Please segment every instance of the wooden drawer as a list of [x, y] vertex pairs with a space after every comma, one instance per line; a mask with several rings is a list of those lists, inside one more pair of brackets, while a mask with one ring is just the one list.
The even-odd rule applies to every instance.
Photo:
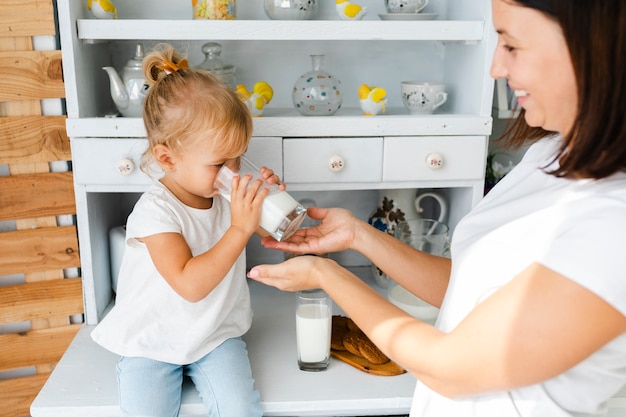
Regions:
[[[481, 179], [484, 174], [487, 148], [487, 137], [481, 136], [472, 136], [436, 137], [420, 136], [418, 137], [385, 137], [384, 145], [383, 181], [455, 180], [472, 180]], [[437, 167], [436, 160], [440, 160], [441, 164]]]
[[[147, 146], [147, 140], [139, 138], [73, 138], [71, 142], [73, 159], [74, 174], [76, 183], [88, 185], [147, 185], [153, 181], [139, 169], [142, 154]], [[250, 144], [246, 155], [256, 164], [260, 166], [264, 165], [272, 168], [278, 176], [282, 178], [282, 138], [269, 137], [253, 138]], [[161, 177], [159, 172], [153, 174], [155, 178]]]
[[[283, 139], [284, 167], [284, 179], [286, 183], [327, 183], [342, 182], [346, 183], [363, 182], [379, 182], [382, 178], [382, 162], [383, 140], [379, 137], [369, 138], [317, 138]], [[342, 167], [333, 170], [329, 166], [332, 160], [341, 163]]]

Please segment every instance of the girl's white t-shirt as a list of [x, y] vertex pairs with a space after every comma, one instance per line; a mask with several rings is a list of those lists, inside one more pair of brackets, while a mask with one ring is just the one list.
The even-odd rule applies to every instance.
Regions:
[[204, 299], [194, 303], [187, 301], [175, 292], [157, 271], [144, 244], [136, 239], [142, 237], [169, 232], [182, 234], [189, 246], [194, 256], [206, 252], [220, 240], [230, 225], [230, 206], [226, 200], [218, 196], [213, 199], [213, 207], [209, 209], [194, 209], [183, 204], [158, 181], [139, 199], [127, 221], [126, 244], [123, 258], [120, 268], [115, 305], [94, 330], [91, 335], [98, 344], [119, 355], [130, 357], [144, 357], [175, 364], [187, 364], [197, 361], [229, 338], [241, 336], [250, 328], [252, 317], [249, 291], [245, 270], [245, 249], [240, 255], [226, 276]]
[[[455, 228], [451, 246], [453, 263], [450, 283], [436, 326], [444, 332], [451, 331], [479, 304], [532, 263], [537, 262], [572, 280], [596, 294], [626, 316], [626, 174], [620, 173], [601, 180], [571, 180], [548, 175], [543, 168], [554, 165], [554, 156], [561, 142], [561, 138], [546, 138], [531, 146], [522, 160]], [[411, 417], [469, 416], [492, 417], [530, 417], [601, 416], [606, 414], [606, 401], [626, 384], [626, 334], [623, 334], [568, 371], [541, 383], [509, 391], [455, 400], [448, 399], [434, 392], [418, 381], [411, 411]]]

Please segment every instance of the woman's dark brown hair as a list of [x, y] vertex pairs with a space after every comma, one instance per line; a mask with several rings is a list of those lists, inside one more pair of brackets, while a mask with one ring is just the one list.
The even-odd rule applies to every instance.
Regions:
[[[578, 108], [577, 117], [571, 130], [564, 140], [558, 158], [560, 165], [552, 174], [563, 177], [603, 178], [618, 172], [626, 172], [626, 0], [513, 0], [514, 4], [539, 10], [555, 20], [561, 27], [568, 46], [577, 82], [578, 94]], [[547, 132], [542, 129], [528, 126], [525, 121], [523, 108], [520, 115], [504, 134], [505, 145], [517, 147], [529, 140], [535, 140], [556, 132]]]

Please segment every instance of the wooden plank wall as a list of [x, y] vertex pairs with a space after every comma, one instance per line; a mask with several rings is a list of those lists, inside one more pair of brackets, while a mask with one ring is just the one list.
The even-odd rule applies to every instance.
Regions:
[[64, 91], [60, 50], [34, 50], [33, 36], [55, 36], [55, 12], [53, 0], [0, 0], [0, 169], [0, 274], [0, 417], [28, 416], [30, 405], [79, 328], [79, 323], [70, 324], [70, 318], [83, 313], [83, 300], [80, 277], [68, 278], [68, 271], [77, 271], [80, 264], [75, 222], [58, 221], [76, 215], [72, 173], [57, 169], [51, 170], [51, 163], [71, 160], [69, 141], [65, 129], [65, 115], [44, 115], [41, 99], [63, 99]]

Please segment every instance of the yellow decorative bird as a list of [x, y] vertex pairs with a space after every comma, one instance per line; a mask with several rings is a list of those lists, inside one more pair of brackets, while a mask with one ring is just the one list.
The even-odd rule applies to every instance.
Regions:
[[252, 116], [257, 117], [262, 116], [265, 105], [269, 103], [273, 96], [273, 89], [266, 81], [259, 81], [254, 86], [252, 92], [249, 92], [243, 84], [238, 84], [236, 89], [239, 94], [241, 99], [246, 103]]
[[94, 16], [100, 19], [118, 19], [117, 10], [114, 4], [109, 0], [88, 0], [87, 4], [88, 10], [92, 12]]
[[336, 8], [340, 18], [344, 20], [360, 20], [366, 15], [367, 11], [367, 7], [361, 6], [357, 4], [353, 3], [348, 0], [336, 0]]
[[372, 116], [381, 113], [385, 113], [385, 109], [387, 102], [385, 89], [379, 87], [369, 86], [366, 84], [362, 84], [358, 91], [361, 109], [363, 110], [365, 116]]

